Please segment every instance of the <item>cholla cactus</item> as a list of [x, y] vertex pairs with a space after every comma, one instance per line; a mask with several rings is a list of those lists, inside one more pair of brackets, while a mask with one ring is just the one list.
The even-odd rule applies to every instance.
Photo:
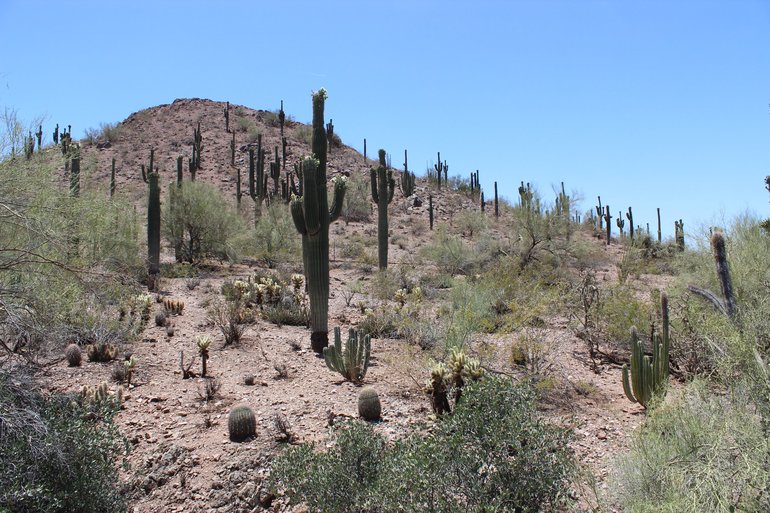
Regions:
[[404, 307], [407, 300], [408, 295], [406, 290], [402, 288], [397, 290], [394, 295], [394, 299], [398, 304], [400, 309]]
[[206, 376], [207, 366], [207, 361], [209, 354], [208, 350], [211, 343], [211, 338], [207, 336], [201, 336], [197, 338], [196, 344], [198, 348], [201, 359], [202, 370], [201, 371], [201, 376], [204, 377]]
[[235, 291], [239, 298], [243, 297], [243, 295], [247, 292], [249, 288], [249, 284], [240, 280], [235, 280], [233, 284], [233, 289], [234, 287]]
[[449, 371], [444, 363], [438, 362], [432, 366], [430, 373], [431, 377], [425, 386], [425, 391], [431, 398], [431, 404], [434, 412], [438, 417], [444, 413], [451, 413], [448, 397], [448, 388], [447, 383]]
[[131, 381], [135, 367], [136, 367], [137, 361], [136, 357], [132, 355], [129, 359], [123, 362], [125, 367], [126, 373], [125, 372], [126, 378], [126, 383], [127, 387], [130, 387]]
[[304, 283], [304, 276], [301, 274], [292, 274], [291, 277], [291, 282], [294, 288], [295, 292], [299, 292]]
[[418, 286], [413, 288], [411, 293], [413, 300], [418, 302], [422, 300], [423, 296], [422, 289]]

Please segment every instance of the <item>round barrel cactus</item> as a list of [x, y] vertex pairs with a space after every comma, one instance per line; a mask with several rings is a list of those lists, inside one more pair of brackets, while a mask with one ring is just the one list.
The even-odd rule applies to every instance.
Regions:
[[377, 421], [381, 419], [381, 404], [377, 393], [372, 387], [365, 387], [360, 393], [358, 399], [358, 408], [359, 414], [364, 420], [371, 421]]
[[67, 346], [65, 350], [65, 354], [69, 367], [80, 367], [82, 360], [82, 353], [80, 347], [74, 343]]
[[256, 419], [252, 410], [247, 406], [236, 406], [230, 413], [228, 417], [228, 425], [230, 440], [238, 442], [243, 441], [256, 435]]

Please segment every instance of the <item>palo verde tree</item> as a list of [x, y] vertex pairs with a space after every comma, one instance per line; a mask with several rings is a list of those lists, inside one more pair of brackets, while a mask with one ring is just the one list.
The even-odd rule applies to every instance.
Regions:
[[302, 238], [303, 264], [307, 282], [310, 306], [311, 347], [319, 355], [328, 344], [329, 257], [329, 225], [339, 217], [342, 209], [346, 185], [345, 177], [338, 177], [333, 181], [334, 193], [331, 209], [328, 208], [326, 167], [327, 163], [327, 140], [324, 122], [324, 102], [327, 97], [325, 88], [313, 93], [312, 149], [313, 155], [303, 160], [301, 165], [303, 185], [303, 196], [292, 198], [291, 210], [294, 223]]

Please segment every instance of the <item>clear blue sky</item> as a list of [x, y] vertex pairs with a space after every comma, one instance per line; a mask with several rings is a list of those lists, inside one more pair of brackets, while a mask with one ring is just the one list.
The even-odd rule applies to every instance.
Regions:
[[323, 86], [330, 92], [326, 111], [344, 142], [361, 150], [364, 136], [372, 153], [381, 146], [393, 155], [394, 166], [408, 148], [411, 168], [423, 172], [439, 150], [453, 173], [465, 176], [478, 168], [486, 192], [497, 179], [501, 193], [514, 200], [519, 180], [533, 182], [548, 199], [560, 180], [583, 196], [582, 211], [595, 204], [597, 194], [616, 211], [633, 205], [636, 221], [653, 223], [655, 207], [662, 209], [665, 232], [672, 233], [674, 219], [684, 218], [686, 231], [723, 214], [729, 217], [749, 209], [764, 217], [770, 215], [763, 179], [770, 169], [770, 1], [708, 1], [364, 1], [98, 1], [0, 0], [0, 107], [14, 108], [25, 121], [44, 114], [48, 124], [72, 124], [75, 137], [102, 122], [118, 122], [137, 110], [186, 97], [199, 97], [273, 110], [283, 98], [287, 112], [302, 122], [310, 120], [310, 92]]

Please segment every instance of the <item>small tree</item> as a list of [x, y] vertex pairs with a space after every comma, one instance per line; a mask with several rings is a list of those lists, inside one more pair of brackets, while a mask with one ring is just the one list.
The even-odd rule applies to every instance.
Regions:
[[177, 261], [195, 263], [206, 257], [213, 257], [221, 259], [234, 259], [236, 255], [235, 249], [232, 243], [233, 236], [243, 228], [243, 222], [224, 197], [214, 186], [200, 182], [186, 182], [180, 188], [174, 185], [169, 187], [168, 200], [168, 207], [164, 209], [164, 227], [165, 235], [175, 249]]

